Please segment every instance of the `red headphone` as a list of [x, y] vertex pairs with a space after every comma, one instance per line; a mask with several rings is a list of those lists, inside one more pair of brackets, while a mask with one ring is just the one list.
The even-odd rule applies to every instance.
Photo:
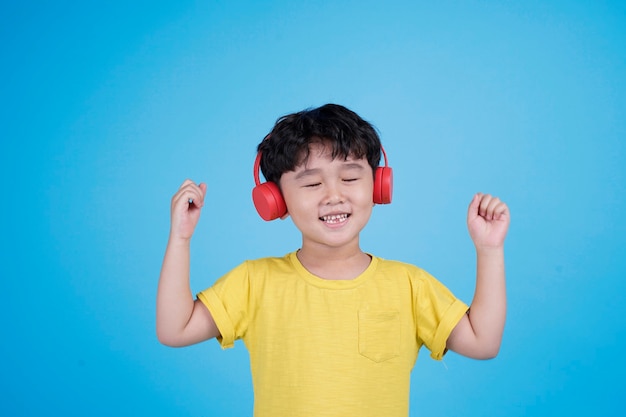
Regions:
[[[258, 152], [254, 165], [254, 174], [255, 186], [252, 191], [252, 197], [254, 205], [258, 213], [264, 220], [269, 221], [279, 218], [287, 214], [287, 208], [283, 197], [278, 186], [273, 182], [268, 181], [264, 183], [260, 183], [259, 173], [260, 169], [261, 152]], [[391, 204], [393, 187], [393, 173], [392, 168], [388, 166], [387, 156], [385, 151], [381, 144], [385, 165], [376, 169], [374, 178], [373, 197], [374, 204]]]

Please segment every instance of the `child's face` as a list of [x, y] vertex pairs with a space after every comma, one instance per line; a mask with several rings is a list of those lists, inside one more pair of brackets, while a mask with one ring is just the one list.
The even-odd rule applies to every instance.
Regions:
[[340, 157], [332, 159], [330, 146], [322, 144], [311, 144], [308, 160], [293, 171], [284, 173], [280, 180], [281, 190], [285, 200], [289, 214], [303, 236], [303, 249], [315, 244], [319, 247], [340, 249], [352, 245], [358, 246], [360, 232], [367, 223], [371, 214], [373, 205], [373, 171], [366, 159], [356, 159], [349, 157], [345, 160]]

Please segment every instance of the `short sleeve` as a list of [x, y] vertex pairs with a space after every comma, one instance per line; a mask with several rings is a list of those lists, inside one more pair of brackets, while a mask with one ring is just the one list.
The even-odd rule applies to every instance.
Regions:
[[250, 281], [247, 263], [243, 263], [216, 281], [213, 286], [199, 293], [197, 297], [208, 309], [220, 332], [220, 336], [217, 338], [222, 348], [228, 348], [233, 347], [235, 340], [242, 338], [246, 331], [249, 323], [250, 299]]
[[468, 309], [467, 305], [455, 297], [449, 289], [429, 274], [423, 271], [415, 296], [417, 335], [420, 340], [431, 352], [431, 358], [441, 360], [446, 352], [446, 345], [449, 335]]

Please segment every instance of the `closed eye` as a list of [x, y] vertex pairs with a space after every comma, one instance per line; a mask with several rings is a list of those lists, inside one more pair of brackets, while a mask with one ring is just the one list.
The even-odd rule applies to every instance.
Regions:
[[322, 184], [320, 183], [310, 183], [312, 184], [307, 184], [303, 186], [306, 188], [313, 188], [318, 186]]
[[346, 178], [348, 179], [343, 179], [344, 182], [353, 182], [359, 180], [359, 178]]

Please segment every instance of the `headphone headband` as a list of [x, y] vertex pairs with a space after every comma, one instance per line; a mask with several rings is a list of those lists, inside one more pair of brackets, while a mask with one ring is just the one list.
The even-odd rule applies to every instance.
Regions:
[[384, 163], [384, 167], [387, 167], [388, 169], [388, 162], [386, 153], [381, 143], [381, 151], [383, 155]]
[[261, 153], [259, 150], [255, 159], [254, 166], [253, 170], [254, 169], [253, 173], [254, 177], [255, 185], [258, 186], [260, 185], [260, 174], [259, 176], [260, 169]]

